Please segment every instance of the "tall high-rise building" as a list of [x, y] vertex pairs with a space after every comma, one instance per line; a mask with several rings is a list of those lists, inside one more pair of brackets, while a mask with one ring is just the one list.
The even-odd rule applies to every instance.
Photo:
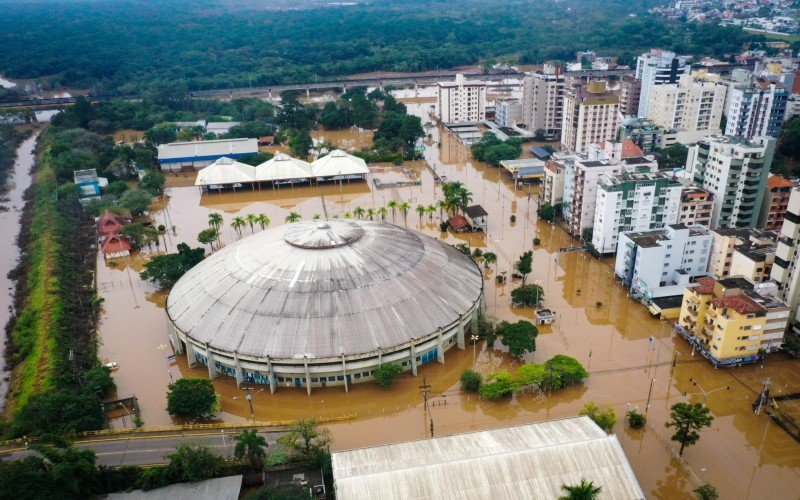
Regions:
[[653, 49], [648, 53], [643, 54], [637, 58], [636, 79], [641, 81], [641, 87], [638, 116], [643, 118], [647, 116], [647, 110], [652, 88], [659, 85], [677, 83], [681, 75], [688, 73], [690, 68], [685, 57], [678, 57], [674, 52]]
[[562, 147], [573, 152], [584, 152], [588, 150], [590, 144], [598, 144], [603, 141], [612, 141], [616, 138], [619, 121], [619, 96], [609, 91], [605, 81], [593, 81], [588, 84], [564, 93], [564, 106], [561, 140]]
[[558, 139], [561, 133], [563, 112], [563, 98], [565, 83], [564, 69], [562, 65], [544, 64], [542, 70], [526, 76], [523, 80], [522, 119], [528, 129], [532, 132], [541, 129], [549, 140]]
[[650, 102], [647, 108], [647, 118], [656, 125], [668, 129], [676, 129], [678, 142], [695, 142], [708, 135], [719, 134], [727, 87], [719, 82], [719, 75], [702, 72], [682, 75], [677, 83], [654, 86], [650, 91], [649, 98]]
[[482, 81], [469, 81], [461, 74], [457, 74], [454, 82], [438, 82], [437, 107], [439, 121], [446, 123], [472, 123], [484, 121], [486, 114], [486, 93], [487, 83]]
[[791, 193], [788, 207], [778, 240], [775, 259], [771, 271], [770, 277], [778, 283], [778, 297], [787, 303], [791, 309], [793, 318], [797, 317], [798, 308], [800, 305], [800, 188], [794, 188]]
[[780, 231], [782, 225], [786, 215], [791, 193], [796, 184], [779, 175], [770, 175], [767, 181], [765, 193], [762, 203], [758, 225], [766, 230], [775, 231]]
[[624, 76], [620, 82], [620, 111], [624, 117], [638, 116], [638, 111], [640, 103], [642, 85], [641, 81], [629, 76]]
[[732, 88], [730, 102], [727, 112], [727, 125], [725, 131], [725, 135], [738, 136], [748, 138], [760, 136], [778, 137], [780, 129], [785, 117], [789, 94], [781, 83], [772, 81], [762, 78], [757, 78], [753, 83], [745, 88], [737, 87]]
[[703, 189], [712, 193], [715, 197], [711, 220], [711, 228], [724, 227], [755, 227], [758, 221], [766, 184], [775, 149], [775, 140], [768, 137], [760, 137], [749, 140], [715, 135], [689, 148], [686, 169], [692, 176], [695, 183]]

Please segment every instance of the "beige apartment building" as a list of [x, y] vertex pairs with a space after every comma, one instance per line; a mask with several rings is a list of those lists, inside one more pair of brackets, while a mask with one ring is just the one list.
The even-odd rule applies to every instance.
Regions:
[[619, 96], [609, 91], [605, 81], [592, 81], [588, 85], [578, 87], [564, 94], [564, 110], [561, 137], [562, 148], [577, 153], [587, 152], [591, 144], [598, 144], [604, 141], [612, 141], [616, 138], [619, 121]]
[[[776, 233], [750, 228], [740, 228], [720, 227], [711, 232], [712, 239], [708, 265], [708, 273], [718, 278], [723, 278], [733, 274], [732, 267], [735, 250], [742, 245], [747, 245], [748, 250], [752, 252], [760, 248], [772, 246], [773, 257], [771, 259], [770, 268], [774, 259]], [[744, 261], [738, 264], [743, 270], [749, 269]], [[756, 262], [757, 258], [753, 258], [752, 261]]]
[[544, 64], [542, 70], [533, 73], [523, 78], [522, 121], [531, 132], [542, 130], [548, 140], [558, 139], [561, 133], [563, 113], [563, 99], [565, 84], [564, 69], [562, 65]]
[[695, 187], [684, 187], [681, 193], [681, 200], [679, 212], [678, 222], [687, 225], [702, 225], [708, 227], [710, 226], [714, 200], [714, 195], [708, 191]]

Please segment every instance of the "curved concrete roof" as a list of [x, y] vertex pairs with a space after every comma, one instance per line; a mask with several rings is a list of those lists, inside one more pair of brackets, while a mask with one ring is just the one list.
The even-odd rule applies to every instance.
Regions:
[[167, 299], [167, 312], [177, 329], [201, 344], [208, 343], [214, 349], [262, 358], [289, 359], [337, 358], [389, 349], [432, 334], [439, 328], [453, 324], [479, 300], [482, 292], [483, 278], [478, 268], [469, 258], [450, 246], [430, 237], [389, 224], [371, 221], [329, 220], [325, 221], [306, 221], [265, 230], [236, 242], [213, 254], [186, 274], [173, 288]]

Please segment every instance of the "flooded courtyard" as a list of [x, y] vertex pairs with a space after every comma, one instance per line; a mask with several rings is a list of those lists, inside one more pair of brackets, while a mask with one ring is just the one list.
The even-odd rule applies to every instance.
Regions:
[[[254, 393], [254, 417], [260, 421], [348, 416], [346, 420], [330, 425], [336, 450], [418, 438], [439, 435], [574, 416], [587, 401], [615, 407], [619, 423], [614, 429], [645, 492], [652, 498], [686, 497], [702, 480], [714, 483], [723, 498], [789, 498], [800, 492], [800, 445], [764, 415], [754, 416], [751, 406], [764, 378], [771, 378], [773, 393], [800, 392], [800, 372], [796, 363], [779, 355], [770, 357], [765, 364], [717, 371], [672, 332], [671, 325], [652, 317], [646, 307], [629, 299], [626, 290], [615, 281], [610, 262], [593, 259], [584, 252], [558, 252], [576, 243], [559, 227], [536, 219], [536, 187], [517, 188], [506, 171], [471, 161], [469, 150], [448, 134], [432, 126], [424, 161], [410, 162], [402, 168], [376, 164], [368, 182], [286, 187], [277, 189], [203, 194], [193, 186], [194, 175], [169, 176], [166, 200], [153, 206], [153, 221], [169, 228], [162, 251], [173, 252], [180, 241], [198, 247], [197, 234], [207, 227], [209, 213], [222, 214], [221, 242], [228, 245], [239, 238], [230, 224], [235, 216], [266, 213], [273, 227], [283, 225], [286, 215], [296, 211], [303, 219], [345, 217], [358, 207], [375, 210], [393, 200], [411, 205], [407, 214], [389, 211], [385, 221], [408, 227], [451, 244], [463, 243], [497, 254], [497, 263], [485, 267], [486, 314], [498, 320], [532, 319], [532, 309], [510, 307], [510, 291], [520, 283], [494, 284], [497, 273], [509, 273], [520, 254], [533, 249], [534, 265], [528, 281], [544, 287], [544, 306], [557, 313], [554, 325], [540, 327], [536, 351], [519, 361], [507, 355], [499, 341], [490, 349], [483, 342], [445, 352], [445, 364], [423, 364], [416, 378], [406, 373], [388, 390], [371, 383], [352, 385], [348, 394], [342, 387], [315, 388], [309, 397], [304, 390], [281, 387], [272, 395], [268, 389]], [[185, 356], [170, 363], [164, 306], [167, 294], [140, 280], [139, 275], [146, 255], [108, 261], [98, 256], [98, 289], [105, 301], [101, 324], [101, 358], [119, 363], [115, 376], [120, 397], [137, 396], [146, 426], [169, 424], [165, 395], [170, 380], [188, 376], [208, 376], [205, 367], [187, 368]], [[574, 356], [591, 372], [584, 384], [548, 395], [525, 393], [497, 402], [480, 401], [459, 389], [458, 376], [470, 366], [485, 375], [514, 370], [524, 362], [542, 362], [559, 353]], [[481, 204], [490, 214], [486, 233], [441, 233], [439, 213], [418, 215], [414, 208], [434, 204], [443, 196], [431, 170], [451, 181], [459, 181], [472, 192], [472, 203]], [[706, 402], [716, 418], [711, 428], [703, 430], [698, 444], [687, 448], [682, 461], [676, 457], [668, 428], [669, 407], [676, 402], [705, 400], [690, 378], [706, 391], [729, 387], [708, 396]], [[249, 419], [249, 408], [234, 380], [220, 375], [214, 384], [222, 396], [222, 420]], [[368, 141], [363, 132], [314, 133], [314, 137], [350, 149]], [[652, 385], [646, 430], [633, 431], [624, 426], [624, 414], [630, 406], [644, 412]], [[423, 117], [430, 108], [430, 98], [415, 97], [413, 89], [406, 97], [409, 111]], [[423, 376], [431, 388], [431, 411], [424, 414], [420, 392]], [[379, 189], [372, 179], [388, 182], [419, 181], [419, 185]], [[262, 230], [257, 226], [242, 229], [243, 236]], [[533, 237], [541, 238], [541, 245], [533, 246]]]

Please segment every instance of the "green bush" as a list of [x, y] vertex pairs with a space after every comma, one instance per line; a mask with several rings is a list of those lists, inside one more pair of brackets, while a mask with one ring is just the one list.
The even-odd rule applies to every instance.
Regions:
[[482, 398], [488, 400], [495, 400], [512, 395], [516, 387], [512, 378], [511, 375], [505, 372], [501, 372], [496, 374], [495, 374], [489, 382], [483, 384], [479, 389], [479, 393]]
[[478, 392], [482, 384], [483, 378], [481, 374], [471, 369], [467, 369], [462, 372], [460, 378], [461, 385], [462, 389], [471, 392]]
[[144, 470], [141, 475], [140, 488], [146, 491], [156, 489], [169, 485], [170, 483], [167, 475], [166, 468], [162, 467], [153, 467]]
[[373, 372], [373, 376], [376, 382], [382, 387], [386, 388], [391, 386], [395, 380], [405, 369], [400, 365], [389, 363], [383, 363], [376, 368]]
[[616, 415], [613, 408], [609, 406], [602, 408], [598, 407], [594, 402], [588, 402], [581, 410], [579, 414], [588, 416], [602, 429], [608, 433], [610, 433], [616, 423]]
[[626, 413], [629, 426], [634, 429], [639, 429], [643, 427], [646, 423], [646, 415], [642, 414], [637, 411], [632, 409]]

